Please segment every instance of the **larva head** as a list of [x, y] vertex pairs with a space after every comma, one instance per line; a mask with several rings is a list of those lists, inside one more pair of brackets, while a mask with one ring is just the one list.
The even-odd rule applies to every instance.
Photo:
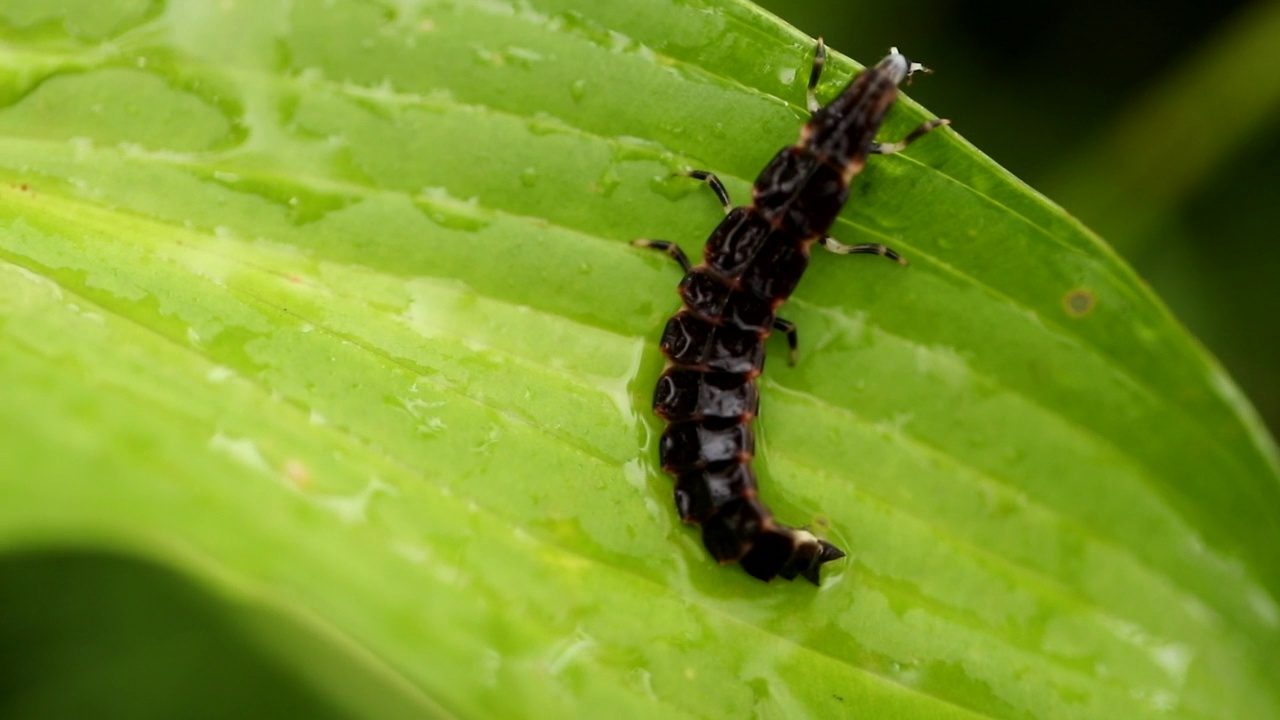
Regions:
[[[880, 62], [854, 77], [842, 92], [827, 105], [816, 110], [802, 132], [800, 143], [788, 152], [821, 159], [823, 165], [839, 172], [841, 186], [846, 192], [851, 179], [863, 169], [867, 156], [872, 153], [887, 154], [899, 151], [918, 135], [914, 135], [897, 143], [877, 143], [875, 138], [885, 117], [897, 98], [899, 85], [910, 78], [914, 72], [927, 70], [893, 48]], [[805, 229], [819, 231], [811, 234], [821, 235], [824, 229], [818, 223], [810, 223]], [[828, 193], [820, 196], [824, 200], [837, 197]], [[841, 205], [847, 195], [841, 194], [836, 203]], [[812, 205], [816, 200], [805, 195], [804, 199]], [[757, 204], [764, 196], [757, 190]]]
[[901, 84], [904, 80], [908, 80], [914, 72], [932, 72], [919, 63], [913, 62], [900, 53], [896, 47], [892, 47], [889, 54], [876, 67], [883, 72], [896, 84]]

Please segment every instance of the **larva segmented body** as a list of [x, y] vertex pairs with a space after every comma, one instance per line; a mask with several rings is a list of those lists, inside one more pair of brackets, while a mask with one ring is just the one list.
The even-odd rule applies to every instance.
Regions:
[[874, 253], [904, 262], [897, 253], [880, 244], [842, 245], [826, 234], [848, 198], [850, 181], [862, 168], [869, 154], [892, 154], [948, 120], [928, 120], [899, 143], [879, 144], [873, 138], [896, 98], [899, 84], [919, 68], [893, 49], [880, 63], [862, 72], [828, 105], [820, 108], [814, 94], [826, 55], [819, 39], [809, 83], [808, 104], [812, 114], [797, 143], [781, 150], [754, 181], [752, 204], [732, 208], [727, 191], [713, 174], [697, 170], [684, 173], [707, 182], [719, 196], [727, 214], [705, 244], [703, 262], [693, 267], [679, 247], [669, 241], [637, 240], [636, 245], [663, 250], [679, 261], [686, 273], [678, 289], [684, 305], [667, 323], [660, 345], [669, 362], [655, 389], [653, 411], [669, 424], [660, 441], [661, 467], [676, 478], [675, 498], [682, 520], [701, 525], [704, 545], [720, 563], [739, 562], [750, 575], [766, 581], [778, 575], [792, 581], [798, 574], [818, 585], [820, 565], [844, 556], [843, 551], [807, 531], [780, 524], [757, 496], [757, 483], [750, 466], [755, 451], [751, 425], [759, 407], [756, 379], [763, 369], [765, 342], [774, 329], [786, 333], [794, 360], [797, 342], [795, 325], [777, 316], [777, 309], [792, 294], [808, 264], [811, 246], [816, 242], [839, 254]]

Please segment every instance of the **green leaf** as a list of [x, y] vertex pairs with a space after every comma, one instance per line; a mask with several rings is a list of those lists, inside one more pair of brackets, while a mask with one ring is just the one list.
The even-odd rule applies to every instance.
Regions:
[[[1280, 647], [1280, 485], [1275, 449], [1230, 380], [1104, 243], [948, 130], [933, 133], [900, 155], [870, 160], [835, 231], [844, 242], [885, 241], [911, 259], [909, 269], [872, 258], [818, 257], [784, 315], [800, 326], [800, 364], [772, 363], [764, 375], [759, 459], [764, 496], [784, 523], [809, 524], [851, 552], [817, 590], [802, 583], [763, 585], [735, 568], [717, 568], [671, 507], [671, 481], [654, 466], [659, 425], [647, 409], [662, 358], [655, 347], [679, 273], [668, 259], [627, 245], [636, 236], [672, 238], [694, 254], [720, 212], [705, 186], [668, 174], [686, 166], [718, 172], [740, 203], [761, 166], [799, 131], [812, 42], [751, 5], [727, 0], [558, 0], [383, 3], [361, 0], [8, 0], [0, 9], [0, 553], [30, 578], [109, 553], [101, 578], [80, 572], [79, 593], [129, 598], [228, 626], [248, 664], [268, 657], [306, 689], [298, 706], [355, 715], [969, 717], [1268, 717], [1280, 712], [1273, 665]], [[30, 621], [50, 637], [4, 646], [24, 658], [85, 624]], [[881, 134], [895, 140], [930, 114], [904, 99]], [[32, 582], [0, 586], [7, 607], [40, 607]], [[819, 94], [830, 98], [856, 68], [835, 55]], [[83, 690], [70, 669], [48, 662], [49, 693]], [[152, 681], [142, 672], [121, 678], [114, 701], [147, 694]], [[30, 686], [10, 710], [55, 707]], [[138, 643], [156, 662], [168, 645]]]

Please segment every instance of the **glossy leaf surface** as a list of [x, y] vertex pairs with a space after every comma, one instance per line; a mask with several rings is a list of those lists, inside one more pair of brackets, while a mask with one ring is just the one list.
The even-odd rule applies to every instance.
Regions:
[[[760, 582], [709, 561], [694, 531], [679, 524], [656, 458], [649, 394], [662, 362], [655, 341], [676, 302], [677, 269], [667, 258], [628, 246], [638, 236], [676, 239], [693, 255], [720, 213], [704, 185], [668, 174], [688, 166], [717, 172], [741, 202], [755, 173], [800, 127], [812, 42], [745, 3], [654, 0], [427, 1], [10, 0], [0, 5], [0, 459], [0, 547], [110, 550], [163, 563], [232, 602], [246, 633], [284, 658], [337, 706], [359, 713], [376, 702], [429, 714], [544, 717], [603, 708], [618, 716], [1117, 717], [1263, 718], [1280, 712], [1274, 670], [1280, 639], [1280, 493], [1274, 449], [1232, 384], [1132, 273], [1094, 236], [946, 129], [866, 168], [835, 231], [841, 241], [889, 243], [913, 264], [819, 254], [784, 315], [800, 327], [800, 364], [766, 368], [759, 430], [763, 495], [784, 522], [810, 525], [852, 553], [829, 568], [824, 586]], [[929, 114], [904, 100], [881, 134], [895, 140]], [[834, 57], [819, 95], [829, 99], [856, 67]], [[316, 658], [333, 655], [352, 666], [341, 674]]]

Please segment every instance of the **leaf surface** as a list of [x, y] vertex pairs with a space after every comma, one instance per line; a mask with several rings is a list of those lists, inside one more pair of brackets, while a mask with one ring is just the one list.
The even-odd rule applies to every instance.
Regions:
[[[655, 467], [657, 425], [647, 406], [662, 361], [655, 342], [676, 301], [673, 263], [627, 245], [636, 236], [673, 238], [693, 255], [720, 214], [704, 186], [668, 174], [687, 167], [716, 171], [741, 203], [755, 174], [799, 129], [812, 42], [754, 7], [736, 2], [557, 0], [502, 2], [14, 0], [0, 7], [0, 380], [0, 547], [103, 549], [162, 563], [231, 602], [245, 631], [352, 713], [380, 702], [426, 714], [544, 717], [604, 708], [621, 717], [681, 716], [1262, 718], [1280, 712], [1273, 667], [1280, 644], [1280, 491], [1275, 450], [1233, 384], [1114, 253], [1072, 219], [947, 130], [867, 166], [834, 233], [845, 242], [885, 242], [911, 259], [909, 269], [871, 258], [819, 256], [784, 315], [800, 327], [800, 364], [771, 363], [764, 376], [759, 459], [764, 497], [784, 522], [811, 525], [852, 554], [821, 587], [759, 581], [713, 563], [670, 504], [671, 481]], [[881, 134], [896, 140], [929, 114], [904, 99]], [[856, 69], [837, 55], [819, 93], [829, 99]], [[349, 684], [315, 660], [318, 642], [351, 664]]]

